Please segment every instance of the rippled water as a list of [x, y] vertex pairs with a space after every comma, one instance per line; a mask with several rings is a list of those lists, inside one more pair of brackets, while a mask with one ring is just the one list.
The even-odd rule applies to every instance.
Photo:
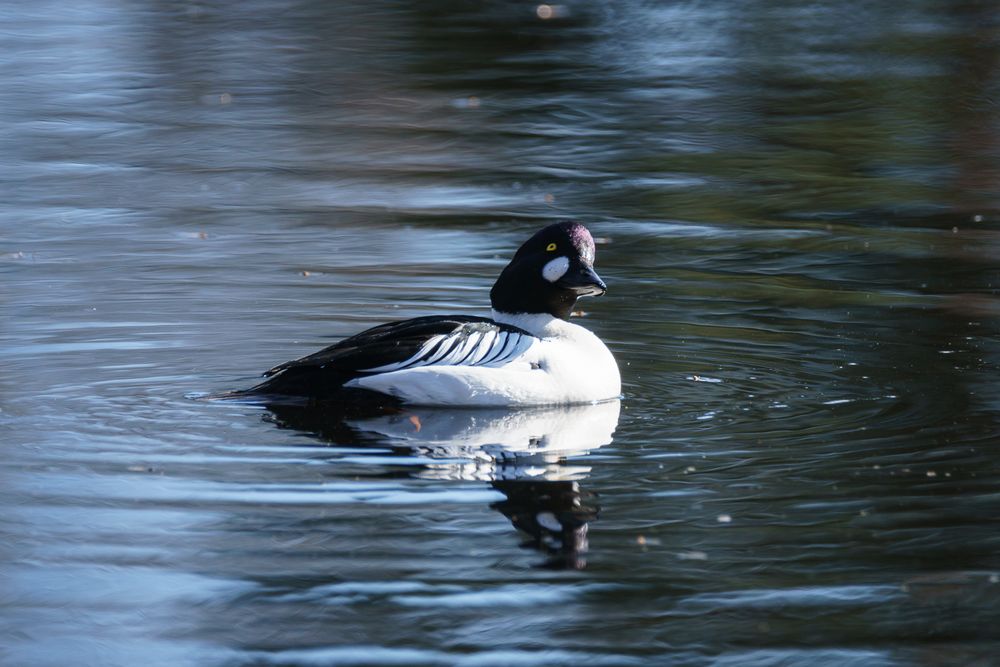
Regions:
[[[1000, 323], [1000, 16], [991, 3], [565, 3], [287, 3], [15, 2], [0, 9], [0, 310], [0, 416], [4, 463], [0, 468], [0, 663], [14, 665], [908, 665], [1000, 665], [1000, 472], [998, 468]], [[541, 225], [567, 216], [586, 221], [600, 241], [597, 264], [610, 293], [580, 305], [621, 362], [626, 391], [620, 404], [536, 411], [414, 410], [387, 416], [343, 415], [191, 400], [188, 395], [250, 385], [260, 371], [381, 321], [437, 312], [483, 314], [492, 280], [521, 240]]]

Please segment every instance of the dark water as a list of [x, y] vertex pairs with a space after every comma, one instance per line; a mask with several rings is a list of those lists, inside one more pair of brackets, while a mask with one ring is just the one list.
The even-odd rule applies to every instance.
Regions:
[[[1000, 665], [1000, 298], [1000, 12], [989, 2], [663, 2], [573, 3], [547, 8], [520, 2], [40, 2], [0, 7], [0, 430], [0, 663], [7, 665]], [[523, 412], [418, 410], [378, 419], [193, 401], [185, 395], [249, 385], [263, 369], [384, 320], [444, 312], [483, 314], [492, 280], [520, 240], [545, 223], [569, 216], [585, 221], [601, 240], [597, 260], [609, 294], [581, 305], [621, 363], [626, 391], [620, 405]]]

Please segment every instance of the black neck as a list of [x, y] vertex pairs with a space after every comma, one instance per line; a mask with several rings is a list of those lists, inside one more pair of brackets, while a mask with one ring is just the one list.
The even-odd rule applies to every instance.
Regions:
[[504, 269], [491, 290], [491, 303], [494, 310], [506, 313], [548, 314], [567, 321], [578, 298], [574, 291], [555, 286], [532, 271], [517, 270], [515, 260]]

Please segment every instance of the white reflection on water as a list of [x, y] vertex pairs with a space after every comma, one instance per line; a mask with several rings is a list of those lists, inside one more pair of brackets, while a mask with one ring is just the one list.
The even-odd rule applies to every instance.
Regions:
[[[347, 418], [332, 412], [329, 406], [267, 406], [277, 425], [315, 435], [332, 443], [366, 441], [382, 450], [376, 455], [358, 455], [355, 449], [340, 461], [370, 468], [390, 465], [406, 470], [411, 478], [437, 481], [486, 482], [493, 488], [490, 507], [504, 514], [516, 528], [530, 536], [531, 546], [548, 555], [545, 567], [584, 569], [589, 524], [599, 512], [594, 496], [580, 487], [591, 471], [589, 466], [574, 465], [571, 461], [611, 442], [620, 417], [620, 400], [597, 404], [528, 409], [442, 409], [409, 407], [383, 414]], [[450, 487], [445, 490], [408, 492], [396, 488], [373, 491], [369, 480], [361, 488], [341, 493], [354, 502], [405, 504], [409, 502], [482, 502], [484, 490]], [[395, 449], [396, 456], [385, 456], [384, 446]], [[324, 486], [323, 499], [333, 490]], [[399, 460], [408, 454], [412, 461]]]
[[611, 442], [620, 415], [620, 401], [615, 400], [597, 404], [521, 410], [409, 410], [400, 414], [350, 421], [350, 425], [358, 430], [373, 433], [410, 448], [416, 453], [430, 459], [421, 477], [441, 479], [494, 481], [499, 480], [533, 478], [555, 481], [580, 478], [590, 471], [589, 467], [562, 465], [566, 456], [580, 456]]

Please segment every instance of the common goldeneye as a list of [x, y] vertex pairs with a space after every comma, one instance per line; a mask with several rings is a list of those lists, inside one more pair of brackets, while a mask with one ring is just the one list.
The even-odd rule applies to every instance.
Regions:
[[595, 246], [592, 236], [582, 224], [570, 221], [549, 225], [524, 242], [491, 289], [492, 318], [458, 315], [422, 317], [375, 326], [316, 353], [271, 368], [260, 385], [230, 395], [245, 396], [292, 396], [319, 399], [347, 398], [352, 392], [388, 396], [408, 404], [448, 406], [525, 406], [588, 403], [617, 398], [621, 390], [619, 369], [610, 351], [594, 333], [567, 320], [579, 297], [604, 295], [607, 287], [593, 269]]

